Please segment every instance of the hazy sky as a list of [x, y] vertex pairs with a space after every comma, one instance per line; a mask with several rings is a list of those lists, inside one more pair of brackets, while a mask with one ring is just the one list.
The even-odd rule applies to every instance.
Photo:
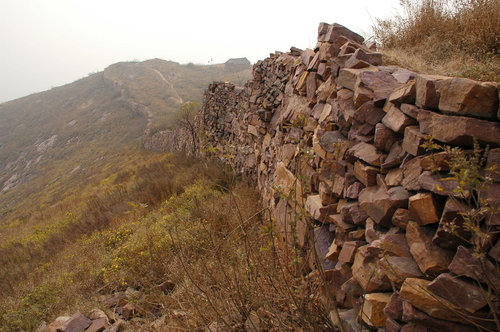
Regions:
[[68, 83], [120, 61], [141, 60], [156, 58], [185, 63], [207, 64], [212, 58], [214, 63], [225, 62], [228, 58], [245, 56], [252, 62], [263, 59], [275, 50], [288, 51], [291, 46], [303, 48], [315, 46], [318, 27], [319, 22], [339, 23], [357, 32], [368, 35], [373, 19], [392, 16], [398, 8], [399, 0], [329, 0], [289, 1], [259, 0], [250, 1], [226, 0], [178, 0], [174, 1], [144, 0], [0, 0], [0, 102], [6, 101]]

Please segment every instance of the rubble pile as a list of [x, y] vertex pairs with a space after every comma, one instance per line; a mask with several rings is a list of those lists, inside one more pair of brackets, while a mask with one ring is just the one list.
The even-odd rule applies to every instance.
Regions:
[[[317, 44], [313, 50], [292, 48], [288, 53], [276, 52], [253, 66], [253, 78], [243, 87], [221, 82], [211, 84], [205, 94], [203, 106], [198, 118], [201, 152], [216, 155], [256, 181], [264, 202], [270, 209], [285, 242], [293, 240], [304, 249], [313, 236], [320, 263], [310, 262], [311, 267], [325, 270], [331, 294], [335, 294], [339, 315], [332, 314], [332, 320], [348, 331], [358, 330], [361, 325], [371, 328], [385, 328], [389, 331], [465, 331], [496, 328], [493, 312], [500, 314], [498, 295], [500, 283], [500, 242], [497, 235], [500, 224], [500, 214], [483, 213], [481, 224], [474, 230], [462, 213], [471, 207], [466, 204], [470, 197], [478, 198], [477, 192], [457, 191], [460, 183], [442, 180], [448, 176], [449, 167], [446, 153], [428, 151], [422, 145], [430, 135], [437, 143], [461, 147], [467, 155], [473, 148], [474, 138], [481, 146], [490, 145], [486, 166], [500, 166], [499, 82], [478, 82], [469, 79], [419, 74], [406, 69], [382, 65], [382, 57], [373, 43], [365, 43], [362, 37], [340, 25], [320, 23]], [[490, 173], [493, 183], [482, 189], [478, 196], [498, 210], [500, 198], [500, 179], [497, 173]], [[478, 233], [488, 235], [478, 240]], [[295, 218], [302, 211], [305, 217]]]

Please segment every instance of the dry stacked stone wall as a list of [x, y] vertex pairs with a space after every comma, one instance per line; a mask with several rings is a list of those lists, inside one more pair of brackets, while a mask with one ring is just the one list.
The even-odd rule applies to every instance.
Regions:
[[[498, 293], [500, 286], [500, 244], [498, 237], [500, 215], [486, 212], [479, 218], [481, 232], [471, 229], [461, 213], [469, 208], [457, 191], [458, 182], [441, 180], [450, 175], [445, 153], [429, 153], [422, 145], [430, 135], [437, 143], [459, 147], [470, 154], [475, 139], [482, 146], [490, 145], [486, 166], [500, 166], [499, 84], [473, 81], [469, 79], [419, 74], [403, 68], [382, 65], [382, 57], [373, 44], [365, 43], [362, 37], [340, 25], [321, 23], [318, 30], [318, 43], [314, 49], [300, 50], [292, 47], [289, 53], [276, 52], [253, 66], [253, 78], [242, 87], [227, 83], [212, 83], [205, 93], [203, 107], [197, 119], [203, 153], [214, 154], [255, 180], [285, 242], [307, 248], [312, 240], [320, 261], [309, 260], [310, 269], [324, 269], [330, 294], [334, 294], [340, 313], [339, 317], [332, 313], [332, 320], [342, 322], [345, 331], [358, 331], [361, 327], [385, 328], [389, 331], [473, 331], [479, 328], [496, 330], [493, 312], [499, 315]], [[500, 176], [495, 173], [488, 173], [493, 183], [482, 189], [478, 196], [498, 210], [500, 199]], [[478, 240], [478, 233], [489, 235]]]

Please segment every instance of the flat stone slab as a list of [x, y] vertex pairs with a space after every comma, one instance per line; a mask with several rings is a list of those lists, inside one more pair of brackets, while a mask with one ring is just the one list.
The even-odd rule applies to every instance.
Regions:
[[435, 139], [443, 143], [454, 144], [469, 146], [473, 146], [473, 138], [476, 138], [479, 142], [496, 146], [500, 146], [500, 123], [460, 116], [443, 115], [433, 112], [421, 110], [418, 114], [418, 120], [420, 127], [420, 131], [431, 136]]

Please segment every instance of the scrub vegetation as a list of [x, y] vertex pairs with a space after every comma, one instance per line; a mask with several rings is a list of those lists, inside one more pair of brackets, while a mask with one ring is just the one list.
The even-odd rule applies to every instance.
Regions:
[[383, 20], [377, 20], [373, 27], [376, 41], [380, 44], [387, 63], [399, 65], [423, 73], [465, 77], [485, 81], [500, 81], [500, 57], [499, 53], [500, 19], [500, 2], [496, 0], [400, 0], [403, 11], [391, 18]]

